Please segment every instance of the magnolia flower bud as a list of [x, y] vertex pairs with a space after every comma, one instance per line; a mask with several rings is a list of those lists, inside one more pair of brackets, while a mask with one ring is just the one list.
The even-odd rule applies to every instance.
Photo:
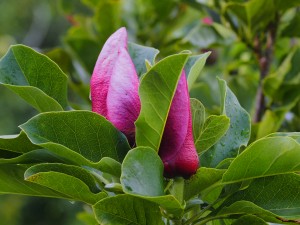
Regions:
[[184, 71], [183, 71], [180, 78], [171, 106], [167, 120], [159, 151], [159, 154], [164, 164], [164, 176], [169, 177], [181, 176], [187, 178], [195, 173], [199, 166], [199, 160], [197, 152], [194, 143], [192, 129], [192, 120], [190, 106], [190, 100], [188, 92], [186, 77]]
[[127, 33], [125, 28], [121, 28], [109, 37], [109, 38], [104, 45], [96, 63], [91, 80], [91, 89], [92, 111], [100, 114], [108, 119], [112, 124], [126, 135], [132, 145], [134, 141], [135, 126], [134, 123], [139, 115], [140, 109], [140, 100], [138, 94], [138, 90], [139, 82], [136, 70], [127, 49]]

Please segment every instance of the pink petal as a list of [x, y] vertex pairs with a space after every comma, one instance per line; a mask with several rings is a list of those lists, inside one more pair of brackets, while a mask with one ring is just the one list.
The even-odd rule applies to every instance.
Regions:
[[129, 53], [125, 49], [121, 49], [111, 76], [109, 88], [107, 98], [107, 105], [108, 111], [107, 118], [120, 130], [124, 133], [129, 135], [135, 133], [135, 127], [134, 123], [139, 115], [140, 109], [140, 100], [138, 94], [138, 90], [139, 82], [137, 74], [134, 65], [131, 60]]
[[109, 38], [104, 45], [96, 63], [91, 80], [91, 88], [92, 110], [102, 115], [112, 122], [118, 129], [126, 134], [130, 138], [134, 137], [134, 123], [137, 118], [140, 111], [140, 102], [138, 94], [138, 90], [139, 80], [133, 63], [127, 50], [127, 33], [125, 28], [121, 28], [113, 34]]
[[164, 164], [165, 168], [165, 176], [170, 177], [179, 176], [188, 177], [195, 173], [198, 167], [199, 163], [198, 155], [195, 148], [192, 131], [192, 123], [190, 107], [190, 103], [185, 73], [183, 71], [180, 78], [171, 106], [168, 118], [166, 124], [162, 140], [159, 151], [159, 154]]

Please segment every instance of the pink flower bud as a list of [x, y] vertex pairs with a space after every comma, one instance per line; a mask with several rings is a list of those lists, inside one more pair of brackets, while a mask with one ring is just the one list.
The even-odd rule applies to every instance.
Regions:
[[160, 147], [159, 154], [164, 164], [164, 176], [169, 177], [181, 176], [187, 178], [195, 173], [199, 166], [199, 160], [197, 152], [194, 143], [192, 129], [192, 122], [190, 106], [190, 101], [189, 97], [185, 72], [183, 71], [180, 78], [170, 109], [165, 128]]
[[136, 70], [127, 49], [127, 33], [125, 28], [121, 28], [109, 37], [109, 38], [104, 45], [96, 63], [91, 80], [91, 89], [92, 111], [93, 111], [105, 117], [117, 128], [125, 134], [129, 140], [132, 145], [134, 141], [135, 126], [134, 123], [139, 115], [140, 109], [140, 100], [138, 94], [138, 90], [139, 82]]
[[213, 21], [211, 17], [205, 17], [202, 19], [202, 23], [206, 25], [211, 26], [213, 23]]

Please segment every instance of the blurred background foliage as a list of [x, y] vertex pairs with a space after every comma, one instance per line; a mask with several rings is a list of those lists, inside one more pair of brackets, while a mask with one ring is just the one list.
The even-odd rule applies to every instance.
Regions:
[[[209, 113], [220, 113], [218, 86], [216, 80], [217, 76], [225, 79], [243, 106], [253, 117], [252, 141], [276, 131], [300, 131], [300, 51], [299, 47], [300, 27], [299, 0], [146, 0], [35, 0], [0, 0], [0, 57], [4, 55], [11, 44], [24, 44], [32, 47], [47, 55], [58, 64], [69, 77], [69, 99], [74, 109], [90, 109], [89, 90], [89, 81], [95, 63], [102, 46], [107, 38], [117, 29], [123, 25], [127, 28], [130, 42], [153, 47], [161, 50], [157, 60], [169, 55], [188, 49], [195, 54], [211, 51], [205, 67], [190, 92], [191, 97], [198, 98], [205, 106]], [[50, 224], [83, 224], [83, 222], [75, 222], [74, 215], [83, 209], [83, 205], [66, 202], [61, 200], [8, 196], [1, 196], [0, 201], [0, 223], [13, 225], [29, 224], [33, 225]], [[0, 135], [18, 133], [18, 126], [37, 113], [22, 100], [0, 85]], [[81, 221], [88, 221], [88, 214], [80, 214]]]

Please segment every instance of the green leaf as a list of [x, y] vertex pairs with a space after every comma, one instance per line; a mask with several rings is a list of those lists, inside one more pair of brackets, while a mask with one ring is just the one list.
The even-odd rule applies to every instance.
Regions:
[[53, 197], [58, 198], [64, 198], [68, 199], [68, 197], [62, 194], [58, 193], [40, 185], [25, 181], [24, 178], [24, 173], [27, 168], [26, 166], [18, 165], [0, 165], [0, 193], [3, 194], [15, 194], [35, 196]]
[[289, 173], [293, 172], [300, 171], [300, 144], [293, 139], [288, 137], [273, 137], [261, 139], [253, 143], [248, 147], [237, 157], [233, 161], [226, 172], [223, 177], [223, 182], [237, 182], [249, 179], [270, 176], [278, 174]]
[[101, 45], [103, 45], [110, 35], [116, 31], [120, 27], [121, 23], [121, 19], [122, 11], [121, 13], [122, 6], [122, 2], [120, 1], [103, 0], [97, 2], [97, 6], [92, 8], [93, 9], [95, 10], [94, 18], [93, 18], [98, 32]]
[[122, 168], [121, 183], [123, 187], [124, 192], [131, 195], [151, 201], [160, 205], [169, 212], [179, 216], [183, 211], [183, 207], [174, 196], [170, 195], [164, 195], [163, 178], [163, 165], [161, 160], [157, 153], [153, 149], [146, 147], [137, 147], [137, 148], [130, 150], [123, 161]]
[[79, 179], [80, 180], [86, 184], [89, 188], [91, 192], [96, 193], [100, 191], [99, 186], [97, 183], [96, 179], [86, 170], [80, 167], [71, 165], [67, 165], [58, 163], [42, 163], [33, 166], [26, 170], [24, 174], [25, 179], [29, 179], [29, 177], [33, 176], [39, 173], [50, 172], [57, 172], [72, 176]]
[[61, 111], [67, 107], [67, 77], [56, 64], [47, 57], [23, 45], [16, 45], [11, 47], [4, 57], [0, 60], [0, 83], [2, 84], [16, 93], [40, 112], [51, 111]]
[[[90, 37], [82, 36], [80, 36], [76, 34], [70, 33], [64, 39], [64, 41], [67, 46], [70, 53], [74, 59], [76, 59], [84, 69], [86, 74], [85, 80], [86, 82], [89, 77], [88, 75], [92, 74], [96, 61], [101, 49], [101, 45], [95, 40]], [[81, 30], [80, 33], [86, 32], [85, 30]]]
[[164, 194], [163, 179], [163, 172], [164, 168], [161, 160], [157, 153], [153, 149], [146, 147], [137, 147], [137, 148], [130, 150], [123, 161], [122, 168], [121, 183], [125, 192], [127, 193], [140, 195], [147, 196], [160, 196]]
[[120, 132], [108, 121], [103, 117], [95, 113], [88, 111], [72, 111], [68, 112], [52, 112], [39, 114], [24, 124], [19, 127], [26, 133], [30, 140], [35, 144], [47, 149], [60, 156], [72, 162], [76, 165], [82, 165], [94, 167], [96, 163], [100, 161], [102, 157], [110, 157], [116, 160], [121, 161], [130, 148], [125, 136]]
[[6, 159], [0, 158], [0, 164], [28, 164], [46, 162], [66, 162], [66, 161], [62, 159], [52, 152], [45, 149], [36, 149], [38, 150], [33, 150], [16, 157]]
[[18, 135], [10, 135], [0, 136], [0, 149], [14, 152], [23, 153], [29, 152], [33, 150], [39, 149], [40, 147], [31, 143], [31, 142], [23, 131]]
[[278, 133], [273, 133], [267, 136], [268, 137], [288, 137], [292, 138], [300, 144], [300, 132], [276, 132]]
[[276, 215], [260, 207], [249, 201], [242, 200], [238, 201], [237, 201], [230, 205], [230, 204], [221, 205], [221, 210], [219, 211], [217, 215], [220, 216], [245, 215], [249, 214], [251, 215], [255, 215], [260, 218], [262, 218], [267, 221], [270, 222], [279, 222], [281, 221], [276, 219]]
[[[299, 219], [300, 213], [300, 175], [291, 173], [289, 174], [284, 174], [275, 176], [267, 177], [256, 179], [251, 183], [247, 189], [237, 192], [230, 197], [226, 200], [225, 205], [229, 205], [237, 201], [241, 201], [242, 200], [251, 202], [264, 209], [267, 210], [276, 215], [288, 219]], [[251, 214], [258, 214], [254, 213], [248, 213]]]
[[220, 79], [219, 81], [219, 85], [221, 93], [221, 104], [222, 114], [227, 116], [230, 120], [230, 126], [225, 135], [213, 146], [203, 154], [201, 156], [201, 161], [203, 166], [210, 167], [214, 167], [223, 160], [227, 158], [231, 158], [236, 156], [240, 147], [243, 145], [247, 145], [250, 137], [250, 117], [248, 113], [241, 107], [236, 97], [232, 92], [227, 86], [225, 81]]
[[97, 203], [93, 207], [94, 212], [98, 221], [102, 225], [108, 225], [112, 224], [121, 225], [163, 225], [162, 217], [160, 211], [159, 207], [154, 203], [132, 196], [128, 195], [117, 195], [117, 196], [105, 198]]
[[202, 103], [199, 100], [192, 98], [191, 97], [190, 101], [192, 116], [193, 136], [194, 140], [197, 140], [198, 137], [200, 137], [203, 127], [205, 120], [205, 108]]
[[142, 75], [147, 72], [146, 64], [146, 60], [152, 64], [150, 65], [154, 65], [155, 63], [155, 59], [159, 52], [160, 51], [154, 48], [144, 46], [129, 42], [128, 45], [128, 50], [132, 60], [135, 66], [138, 76], [141, 77], [141, 75]]
[[300, 4], [299, 0], [290, 0], [285, 2], [281, 0], [274, 0], [274, 3], [277, 9], [277, 10], [281, 10], [284, 11], [290, 8], [297, 7], [295, 6], [300, 6]]
[[282, 32], [282, 36], [287, 37], [300, 37], [300, 33], [299, 31], [300, 27], [299, 23], [300, 25], [300, 15], [298, 14], [295, 15], [295, 16], [289, 23]]
[[268, 225], [268, 223], [267, 223], [262, 219], [256, 216], [252, 215], [246, 215], [244, 216], [243, 216], [233, 222], [232, 225], [255, 225], [253, 224], [258, 225]]
[[220, 181], [221, 181], [223, 175], [225, 171], [226, 170], [219, 170], [219, 169], [200, 167], [197, 171], [197, 173], [187, 180], [185, 180], [184, 195], [184, 200], [188, 200], [204, 191]]
[[120, 178], [121, 174], [121, 164], [117, 161], [111, 158], [107, 157], [103, 157], [99, 162], [97, 165], [98, 169], [102, 172], [110, 174], [115, 176], [116, 177]]
[[141, 111], [136, 123], [136, 140], [137, 146], [147, 146], [152, 148], [157, 151], [158, 151], [161, 141], [164, 129], [171, 104], [181, 73], [189, 55], [185, 53], [170, 56], [162, 60], [152, 67], [146, 74], [141, 81], [139, 92], [141, 103]]
[[226, 6], [225, 8], [225, 12], [230, 11], [234, 14], [247, 26], [252, 30], [254, 31], [258, 29], [259, 28], [263, 28], [268, 25], [269, 22], [273, 20], [275, 13], [276, 8], [275, 10], [274, 2], [269, 0], [252, 0], [242, 3], [233, 3], [229, 2]]
[[78, 220], [82, 222], [86, 225], [99, 225], [99, 224], [95, 218], [95, 216], [91, 213], [83, 212], [81, 212], [77, 214], [76, 217]]
[[26, 180], [49, 188], [66, 196], [70, 199], [78, 201], [82, 201], [89, 204], [94, 204], [108, 195], [103, 192], [96, 193], [91, 192], [88, 186], [81, 180], [73, 176], [64, 173], [51, 171], [52, 172], [39, 172], [30, 176], [26, 177]]
[[219, 116], [215, 115], [212, 115], [207, 118], [205, 122], [200, 136], [196, 139], [195, 140], [195, 144], [198, 154], [200, 154], [211, 147], [223, 136], [224, 136], [229, 127], [230, 123], [230, 119], [227, 116], [223, 115]]
[[184, 68], [187, 75], [187, 80], [189, 91], [199, 76], [204, 66], [207, 59], [211, 53], [212, 52], [206, 52], [206, 53], [199, 55], [189, 57], [189, 58]]

